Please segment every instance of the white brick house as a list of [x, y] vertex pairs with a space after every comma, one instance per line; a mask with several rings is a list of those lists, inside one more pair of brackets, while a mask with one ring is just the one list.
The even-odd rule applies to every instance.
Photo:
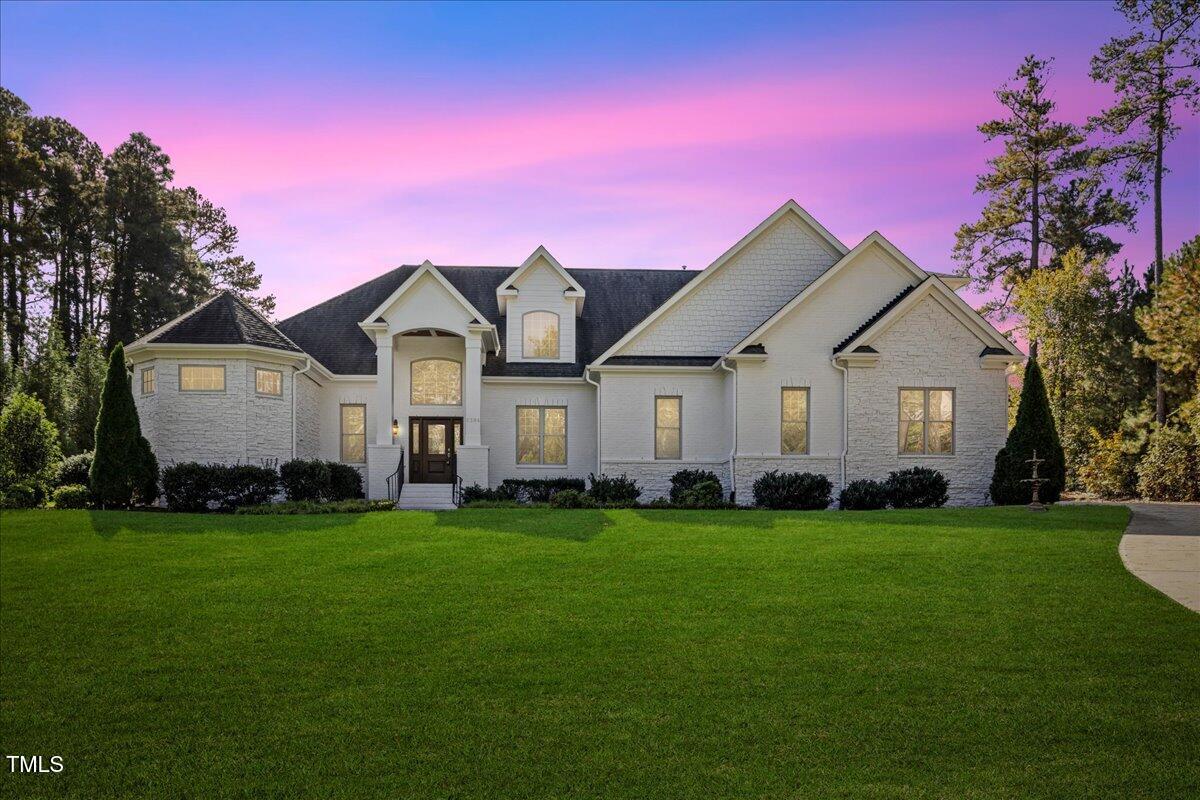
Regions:
[[363, 471], [369, 497], [387, 496], [387, 480], [403, 462], [405, 489], [430, 484], [496, 485], [505, 478], [626, 474], [639, 480], [646, 500], [666, 493], [672, 473], [684, 468], [711, 469], [739, 502], [752, 502], [752, 482], [767, 469], [827, 474], [835, 486], [915, 464], [936, 467], [950, 480], [952, 503], [985, 503], [994, 459], [1006, 436], [1006, 367], [1024, 356], [954, 293], [965, 279], [924, 271], [876, 232], [850, 250], [791, 200], [702, 271], [566, 269], [542, 246], [517, 267], [403, 266], [274, 325], [225, 293], [128, 346], [143, 429], [163, 464], [190, 460], [227, 462], [316, 457], [353, 463]]

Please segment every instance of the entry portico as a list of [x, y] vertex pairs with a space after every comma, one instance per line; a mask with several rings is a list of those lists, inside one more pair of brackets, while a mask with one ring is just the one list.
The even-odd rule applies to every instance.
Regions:
[[[467, 485], [488, 485], [488, 449], [481, 441], [482, 368], [489, 353], [500, 353], [496, 327], [427, 261], [359, 324], [360, 328], [375, 340], [377, 362], [375, 442], [368, 446], [367, 481], [370, 497], [386, 496], [386, 478], [397, 470], [405, 453], [409, 453], [406, 470], [411, 466], [414, 422], [430, 418], [445, 421], [451, 437], [444, 447], [456, 458], [457, 475]], [[408, 473], [405, 480], [435, 477]], [[435, 480], [442, 480], [443, 471], [437, 471]], [[453, 425], [454, 419], [461, 420], [461, 427]], [[458, 366], [456, 379], [451, 364]]]

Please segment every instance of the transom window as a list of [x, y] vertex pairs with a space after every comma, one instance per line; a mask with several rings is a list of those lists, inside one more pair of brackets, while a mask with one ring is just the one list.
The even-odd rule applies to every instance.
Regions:
[[566, 408], [559, 407], [517, 406], [517, 464], [566, 465]]
[[276, 396], [281, 396], [282, 392], [282, 371], [259, 368], [255, 368], [255, 383], [256, 393], [263, 395]]
[[808, 452], [809, 388], [785, 387], [782, 390], [781, 415], [781, 454], [804, 454]]
[[675, 460], [681, 459], [681, 396], [655, 396], [655, 459]]
[[141, 394], [146, 395], [156, 394], [156, 369], [152, 367], [141, 369]]
[[179, 370], [179, 387], [181, 391], [225, 391], [225, 366], [180, 365]]
[[559, 315], [551, 312], [543, 311], [536, 311], [523, 314], [523, 358], [536, 358], [557, 359], [560, 353], [559, 344]]
[[899, 392], [899, 453], [903, 455], [930, 454], [951, 454], [954, 450], [955, 391], [948, 388], [902, 388]]
[[364, 463], [366, 451], [366, 436], [365, 413], [366, 406], [362, 404], [342, 404], [340, 408], [340, 452], [342, 461], [348, 463]]
[[462, 376], [461, 363], [453, 360], [436, 358], [430, 358], [412, 361], [410, 369], [410, 404], [415, 405], [461, 405]]

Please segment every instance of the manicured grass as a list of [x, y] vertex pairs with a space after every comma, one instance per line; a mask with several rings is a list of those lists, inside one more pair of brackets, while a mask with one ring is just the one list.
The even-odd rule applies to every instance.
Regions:
[[62, 755], [64, 773], [0, 776], [0, 794], [87, 797], [685, 797], [1047, 798], [1196, 796], [1200, 743], [1200, 619], [1125, 573], [1116, 551], [1127, 511], [1112, 507], [1059, 507], [1042, 516], [1015, 509], [853, 513], [491, 510], [280, 518], [71, 512], [4, 513], [0, 540], [0, 741], [4, 754]]

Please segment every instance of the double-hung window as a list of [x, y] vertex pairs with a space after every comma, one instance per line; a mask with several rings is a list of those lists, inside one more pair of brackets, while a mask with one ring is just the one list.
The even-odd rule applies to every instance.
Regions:
[[809, 448], [808, 431], [809, 409], [809, 388], [783, 387], [781, 405], [781, 454], [807, 454]]
[[156, 367], [148, 367], [141, 370], [141, 393], [144, 395], [151, 395], [156, 393]]
[[954, 453], [955, 391], [949, 388], [901, 388], [899, 392], [898, 444], [900, 455], [947, 455]]
[[517, 437], [516, 448], [518, 464], [539, 465], [566, 465], [566, 407], [517, 406]]
[[682, 458], [682, 439], [681, 410], [682, 398], [678, 396], [655, 396], [655, 459], [666, 460], [678, 460]]
[[366, 435], [365, 412], [366, 406], [362, 404], [342, 404], [340, 408], [340, 450], [341, 460], [346, 463], [364, 463], [366, 459]]
[[255, 368], [255, 386], [257, 394], [271, 396], [282, 396], [282, 371], [260, 368]]

